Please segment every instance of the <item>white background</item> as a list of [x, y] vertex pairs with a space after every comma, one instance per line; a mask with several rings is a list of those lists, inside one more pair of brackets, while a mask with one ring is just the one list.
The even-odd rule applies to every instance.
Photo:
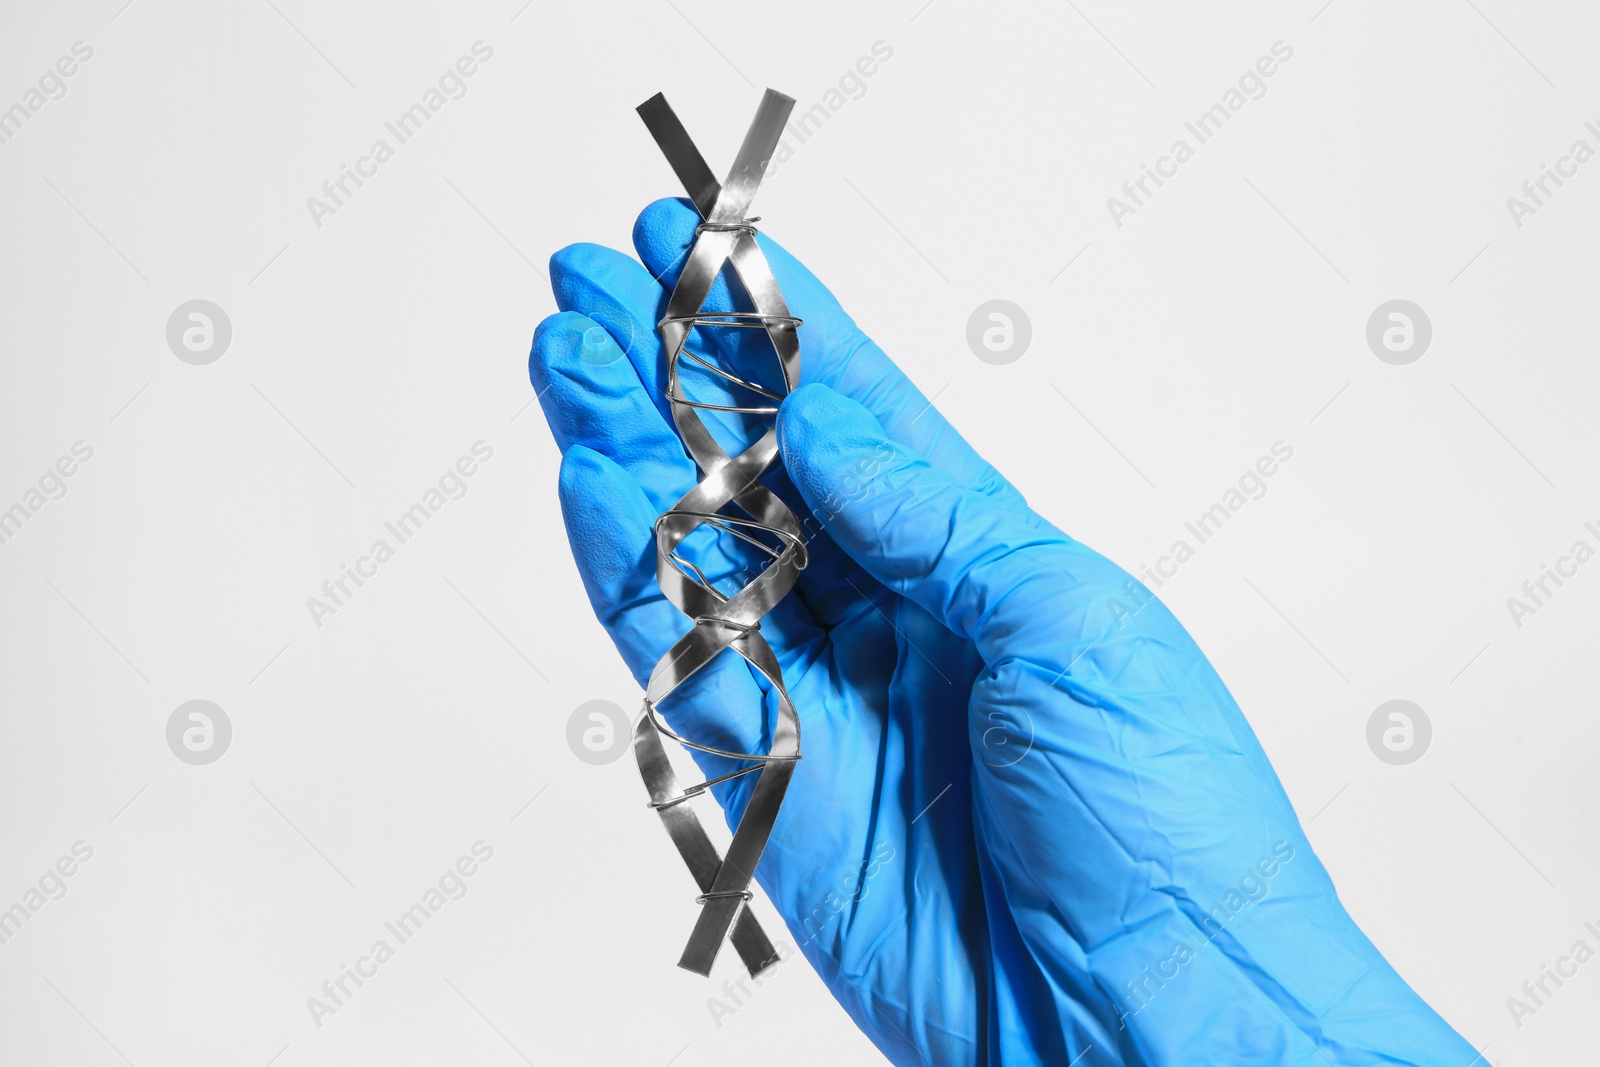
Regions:
[[[558, 457], [526, 380], [533, 327], [554, 308], [544, 271], [550, 252], [578, 239], [626, 247], [637, 210], [679, 188], [632, 108], [663, 89], [717, 171], [726, 168], [766, 85], [813, 105], [878, 40], [894, 54], [759, 193], [763, 228], [802, 257], [954, 422], [1057, 524], [1137, 572], [1279, 439], [1295, 457], [1161, 592], [1211, 656], [1260, 735], [1350, 910], [1406, 978], [1497, 1065], [1591, 1061], [1600, 961], [1517, 1028], [1505, 1001], [1600, 921], [1594, 655], [1600, 562], [1592, 562], [1517, 628], [1505, 602], [1600, 520], [1593, 323], [1600, 161], [1588, 165], [1518, 229], [1505, 201], [1600, 119], [1596, 10], [1573, 2], [1312, 0], [1297, 4], [747, 3], [652, 0], [574, 4], [149, 0], [9, 3], [0, 24], [0, 108], [12, 105], [80, 39], [94, 54], [1, 150], [0, 508], [16, 503], [76, 440], [94, 455], [0, 550], [4, 735], [0, 750], [0, 909], [14, 904], [76, 840], [95, 854], [0, 952], [0, 1061], [10, 1064], [626, 1063], [645, 1067], [876, 1061], [876, 1054], [799, 960], [718, 1026], [706, 1005], [738, 963], [727, 953], [710, 984], [672, 966], [693, 920], [692, 888], [626, 760], [593, 768], [567, 749], [567, 716], [591, 698], [635, 708], [638, 692], [591, 615], [567, 550], [553, 490]], [[495, 852], [454, 900], [319, 1029], [305, 1003], [480, 838]], [[315, 626], [305, 603], [480, 439], [494, 459], [335, 615]], [[1105, 203], [1280, 39], [1294, 58], [1136, 214], [1115, 225]], [[320, 228], [305, 204], [480, 39], [494, 57]], [[979, 362], [963, 339], [969, 312], [990, 298], [1014, 300], [1032, 317], [1032, 348], [1008, 367]], [[1435, 737], [1419, 763], [1389, 767], [1366, 747], [1367, 717], [1393, 697], [1425, 708]], [[219, 763], [190, 767], [166, 747], [167, 717], [195, 697], [224, 707], [235, 735]], [[1435, 339], [1419, 362], [1391, 367], [1366, 347], [1367, 316], [1395, 297], [1425, 308]], [[169, 314], [199, 297], [227, 311], [232, 347], [208, 367], [181, 363], [164, 338]]]

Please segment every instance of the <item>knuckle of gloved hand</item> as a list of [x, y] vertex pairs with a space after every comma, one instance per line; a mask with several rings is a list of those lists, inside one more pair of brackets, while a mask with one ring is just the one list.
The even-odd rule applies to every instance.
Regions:
[[1061, 672], [1085, 647], [1118, 637], [1155, 598], [1116, 565], [1074, 541], [1045, 531], [1039, 536], [1017, 543], [986, 546], [959, 572], [948, 596], [952, 609], [966, 616], [972, 634], [983, 634], [994, 656], [1019, 656]]

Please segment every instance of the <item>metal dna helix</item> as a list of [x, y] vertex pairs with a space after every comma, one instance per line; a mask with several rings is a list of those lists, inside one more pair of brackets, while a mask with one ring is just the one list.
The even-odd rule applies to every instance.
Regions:
[[[700, 482], [656, 520], [657, 576], [664, 594], [694, 625], [662, 656], [651, 673], [634, 735], [634, 752], [650, 800], [700, 888], [700, 914], [678, 966], [708, 976], [722, 943], [729, 938], [752, 976], [778, 961], [777, 951], [749, 907], [751, 880], [800, 757], [800, 723], [776, 657], [761, 631], [760, 620], [791, 590], [807, 561], [803, 534], [794, 513], [759, 480], [778, 460], [775, 424], [737, 456], [730, 456], [714, 438], [699, 414], [707, 410], [754, 417], [775, 417], [779, 404], [800, 378], [799, 320], [791, 315], [746, 213], [793, 105], [793, 98], [767, 90], [726, 180], [720, 184], [660, 93], [637, 109], [703, 218], [658, 327], [668, 356], [666, 395], [678, 434], [702, 474]], [[658, 711], [660, 703], [716, 657], [730, 650], [766, 679], [778, 700], [767, 752], [741, 752], [702, 743], [674, 732]], [[743, 377], [688, 347], [695, 330], [765, 330], [782, 374], [781, 392]], [[701, 527], [753, 547], [765, 564], [757, 576], [731, 595], [720, 591], [678, 548]], [[725, 856], [720, 856], [689, 801], [715, 785], [748, 774], [758, 775]], [[740, 764], [734, 771], [681, 788], [661, 738]], [[731, 263], [754, 310], [711, 313], [702, 309], [724, 265]], [[734, 402], [716, 405], [687, 396], [680, 373], [685, 362], [727, 384]]]

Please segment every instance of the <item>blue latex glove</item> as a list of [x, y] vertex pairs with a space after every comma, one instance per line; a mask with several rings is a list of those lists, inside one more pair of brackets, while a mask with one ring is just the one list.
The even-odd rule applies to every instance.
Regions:
[[[759, 238], [800, 327], [803, 383], [783, 404], [777, 424], [784, 468], [768, 481], [806, 523], [812, 561], [793, 593], [762, 623], [801, 715], [803, 756], [756, 876], [811, 964], [869, 1038], [896, 1064], [1469, 1066], [1476, 1052], [1411, 991], [1344, 912], [1252, 730], [1203, 654], [1168, 610], [1126, 572], [1031, 512], [1018, 492], [972, 450], [803, 266], [765, 236]], [[550, 261], [558, 313], [539, 325], [529, 369], [562, 456], [559, 492], [574, 555], [597, 614], [639, 682], [689, 623], [656, 586], [652, 521], [697, 481], [662, 400], [666, 362], [655, 327], [699, 217], [685, 201], [660, 200], [642, 213], [633, 234], [641, 261], [593, 244], [563, 248]], [[741, 660], [726, 654], [662, 705], [674, 730], [717, 746], [762, 752], [773, 705]], [[730, 593], [754, 574], [738, 547], [704, 538], [685, 543], [685, 554]], [[750, 372], [760, 350], [746, 333], [710, 342], [715, 355]], [[730, 453], [740, 451], [762, 427], [704, 412]], [[715, 797], [735, 824], [754, 781], [749, 775], [717, 788]], [[684, 875], [685, 932], [692, 924], [693, 883]], [[722, 281], [707, 308], [732, 307]], [[713, 386], [698, 380], [686, 391], [705, 400]], [[708, 775], [730, 769], [707, 756]]]

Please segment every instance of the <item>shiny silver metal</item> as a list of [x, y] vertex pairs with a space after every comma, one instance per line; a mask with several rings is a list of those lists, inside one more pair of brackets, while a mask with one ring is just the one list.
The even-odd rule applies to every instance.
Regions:
[[[707, 976], [724, 940], [729, 939], [752, 975], [778, 962], [777, 951], [746, 904], [751, 898], [749, 885], [800, 756], [799, 720], [774, 653], [760, 631], [760, 621], [790, 590], [806, 563], [805, 541], [794, 513], [758, 480], [777, 460], [775, 427], [737, 456], [728, 456], [703, 423], [699, 411], [711, 410], [770, 417], [799, 378], [798, 320], [788, 309], [746, 213], [795, 101], [768, 89], [727, 178], [720, 185], [660, 93], [637, 109], [703, 218], [658, 328], [668, 355], [666, 395], [680, 438], [702, 473], [702, 481], [656, 521], [658, 579], [665, 596], [693, 620], [693, 627], [661, 657], [649, 678], [633, 749], [651, 801], [699, 887], [700, 914], [678, 966]], [[684, 681], [729, 649], [769, 681], [778, 705], [767, 753], [746, 753], [710, 746], [678, 734], [662, 718], [657, 707]], [[736, 374], [686, 347], [695, 327], [764, 328], [776, 354], [784, 385], [780, 393]], [[698, 568], [676, 550], [701, 525], [759, 548], [769, 561], [757, 577], [731, 596], [717, 590]], [[689, 801], [714, 785], [750, 773], [759, 774], [725, 857], [719, 856]], [[665, 753], [663, 735], [694, 749], [748, 765], [682, 789]], [[683, 359], [766, 403], [711, 405], [686, 396], [678, 374]], [[754, 309], [740, 312], [705, 312], [701, 309], [725, 263], [732, 263]], [[745, 514], [723, 513], [732, 504]]]

